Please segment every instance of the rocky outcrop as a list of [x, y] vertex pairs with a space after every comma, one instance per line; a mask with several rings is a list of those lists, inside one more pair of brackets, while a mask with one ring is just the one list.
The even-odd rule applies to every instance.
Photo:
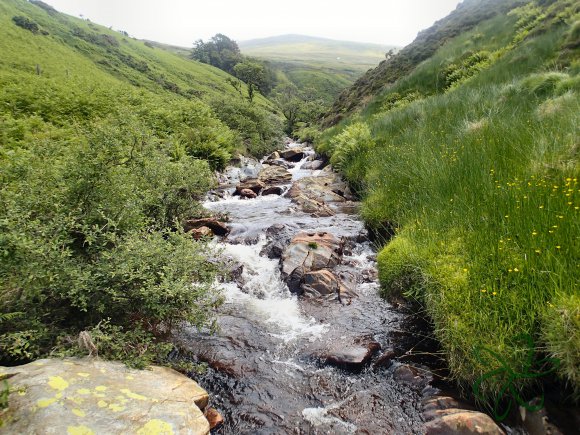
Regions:
[[152, 367], [148, 370], [130, 369], [118, 362], [108, 362], [95, 358], [72, 359], [43, 359], [25, 365], [13, 367], [0, 367], [0, 374], [7, 378], [11, 393], [8, 399], [9, 407], [0, 414], [4, 423], [2, 432], [18, 434], [54, 433], [59, 434], [88, 434], [92, 433], [123, 434], [168, 433], [209, 434], [210, 426], [202, 411], [208, 405], [208, 394], [194, 381], [168, 368]]
[[209, 217], [207, 218], [191, 219], [184, 222], [183, 227], [185, 232], [189, 232], [193, 230], [198, 230], [204, 227], [209, 228], [215, 235], [220, 236], [224, 236], [228, 235], [230, 231], [224, 222], [220, 221], [214, 217]]
[[282, 158], [291, 162], [297, 162], [303, 159], [305, 155], [304, 149], [299, 147], [295, 147], [297, 148], [292, 148], [281, 151], [279, 153]]
[[342, 240], [340, 240], [333, 235], [325, 232], [317, 233], [307, 233], [303, 232], [295, 236], [283, 252], [281, 260], [283, 277], [287, 280], [288, 285], [291, 291], [299, 292], [305, 274], [312, 271], [331, 268], [339, 264], [342, 254]]
[[292, 178], [292, 174], [288, 170], [281, 166], [265, 165], [261, 172], [259, 173], [258, 177], [259, 181], [260, 181], [266, 185], [286, 184], [290, 182]]

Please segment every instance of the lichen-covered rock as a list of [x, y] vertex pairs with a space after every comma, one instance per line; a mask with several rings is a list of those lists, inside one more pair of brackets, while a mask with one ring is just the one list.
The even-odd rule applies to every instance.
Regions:
[[11, 393], [8, 400], [9, 406], [0, 416], [4, 423], [0, 431], [4, 433], [23, 434], [162, 434], [208, 434], [210, 426], [202, 411], [208, 404], [208, 393], [192, 380], [168, 368], [152, 367], [148, 370], [130, 369], [118, 362], [107, 362], [96, 358], [70, 359], [45, 359], [15, 367], [0, 367], [0, 375], [7, 376]]

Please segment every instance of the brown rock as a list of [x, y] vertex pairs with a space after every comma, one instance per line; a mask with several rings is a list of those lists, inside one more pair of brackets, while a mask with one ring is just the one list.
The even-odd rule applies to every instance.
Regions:
[[379, 356], [374, 364], [373, 363], [374, 367], [388, 367], [392, 364], [392, 360], [396, 357], [396, 355], [395, 351], [391, 350], [386, 350], [388, 351], [385, 351]]
[[265, 188], [262, 192], [262, 194], [263, 196], [268, 195], [280, 195], [283, 193], [283, 189], [279, 186], [272, 186]]
[[194, 229], [198, 229], [205, 226], [209, 228], [215, 235], [220, 236], [226, 236], [230, 231], [226, 224], [220, 221], [213, 217], [205, 218], [187, 220], [184, 224], [184, 231], [189, 232]]
[[286, 184], [290, 182], [292, 178], [292, 174], [286, 169], [284, 167], [272, 165], [265, 165], [261, 172], [260, 172], [257, 179], [266, 185]]
[[280, 152], [280, 156], [285, 159], [292, 162], [297, 162], [303, 159], [305, 154], [304, 155], [304, 150], [301, 148], [291, 148]]
[[252, 190], [257, 196], [265, 186], [263, 182], [256, 178], [252, 178], [239, 183], [236, 188], [234, 195], [240, 195], [242, 190], [247, 189]]
[[325, 361], [328, 364], [336, 365], [341, 367], [350, 368], [360, 368], [368, 362], [374, 353], [380, 349], [379, 343], [372, 341], [362, 341], [364, 342], [345, 345], [337, 344], [324, 355]]
[[419, 385], [423, 381], [423, 377], [420, 376], [420, 372], [416, 368], [409, 365], [404, 364], [396, 368], [393, 373], [393, 378], [396, 380], [405, 382], [410, 384]]
[[210, 427], [210, 431], [222, 425], [224, 421], [223, 416], [214, 408], [211, 408], [211, 407], [206, 410], [204, 414], [209, 423]]
[[301, 195], [292, 199], [298, 204], [302, 211], [317, 217], [323, 217], [332, 216], [335, 214], [333, 210], [323, 203], [307, 197], [305, 195]]
[[252, 199], [257, 197], [257, 195], [253, 190], [249, 189], [243, 189], [239, 192], [239, 196], [243, 198], [245, 198]]
[[480, 434], [495, 435], [504, 435], [504, 431], [487, 415], [476, 411], [454, 410], [459, 412], [452, 412], [448, 409], [448, 413], [425, 424], [425, 434], [430, 435], [445, 435], [449, 434], [468, 435]]
[[202, 226], [202, 227], [194, 229], [193, 229], [189, 232], [195, 240], [198, 240], [205, 237], [211, 237], [213, 236], [213, 232], [210, 228], [206, 226]]
[[304, 296], [317, 297], [335, 294], [339, 294], [341, 284], [339, 279], [330, 271], [326, 269], [307, 272], [303, 277], [303, 282], [301, 286]]

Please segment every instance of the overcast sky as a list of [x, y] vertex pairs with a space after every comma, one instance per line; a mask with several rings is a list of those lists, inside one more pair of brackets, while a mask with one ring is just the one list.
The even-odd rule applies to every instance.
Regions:
[[60, 11], [76, 16], [82, 15], [97, 23], [126, 31], [134, 37], [189, 47], [198, 39], [207, 39], [217, 33], [223, 33], [238, 41], [292, 33], [346, 40], [404, 46], [412, 41], [418, 32], [449, 13], [461, 1], [457, 0], [348, 0], [187, 0], [44, 0]]

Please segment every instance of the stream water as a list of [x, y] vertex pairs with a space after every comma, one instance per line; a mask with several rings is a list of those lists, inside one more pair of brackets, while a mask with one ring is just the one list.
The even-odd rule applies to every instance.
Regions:
[[[221, 284], [226, 301], [219, 310], [217, 335], [188, 329], [181, 338], [185, 347], [210, 367], [207, 373], [195, 378], [210, 394], [212, 404], [225, 417], [225, 423], [216, 433], [238, 434], [305, 433], [311, 434], [394, 433], [422, 433], [421, 398], [428, 391], [433, 392], [427, 373], [403, 381], [396, 373], [402, 362], [380, 364], [381, 356], [398, 348], [397, 339], [407, 316], [379, 297], [373, 246], [365, 239], [366, 232], [360, 218], [347, 206], [333, 216], [317, 218], [298, 210], [291, 200], [283, 195], [270, 195], [249, 199], [232, 196], [233, 187], [221, 189], [221, 195], [205, 203], [207, 210], [229, 214], [231, 232], [227, 238], [218, 242], [241, 274], [234, 280]], [[356, 297], [342, 302], [335, 298], [308, 299], [292, 294], [280, 275], [279, 259], [267, 257], [263, 251], [268, 244], [296, 234], [302, 231], [324, 231], [346, 240], [344, 256], [338, 270], [356, 282]], [[370, 340], [379, 343], [381, 348], [364, 367], [343, 367], [326, 364], [323, 355], [331, 348], [338, 348]], [[306, 176], [317, 176], [321, 171], [301, 169], [307, 160], [311, 160], [314, 152], [307, 148], [305, 157], [290, 169], [294, 181]], [[230, 176], [253, 175], [254, 168], [245, 167]], [[291, 184], [283, 186], [286, 192]]]

